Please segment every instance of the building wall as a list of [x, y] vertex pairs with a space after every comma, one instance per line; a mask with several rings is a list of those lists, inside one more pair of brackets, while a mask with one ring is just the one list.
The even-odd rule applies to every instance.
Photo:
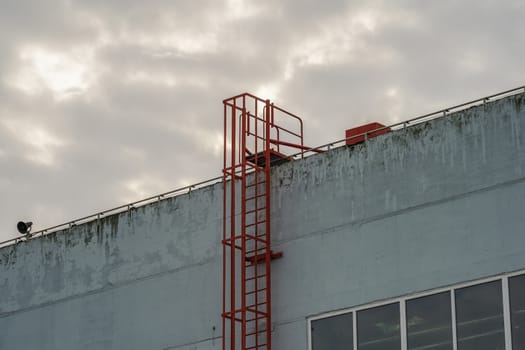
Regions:
[[[274, 168], [272, 175], [272, 221], [273, 249], [284, 251], [284, 257], [273, 262], [273, 336], [275, 349], [307, 349], [307, 317], [525, 268], [525, 235], [523, 213], [525, 202], [525, 96], [520, 94], [378, 137], [352, 147], [344, 147]], [[0, 249], [0, 349], [220, 349], [222, 184], [216, 184], [193, 192], [11, 246]]]

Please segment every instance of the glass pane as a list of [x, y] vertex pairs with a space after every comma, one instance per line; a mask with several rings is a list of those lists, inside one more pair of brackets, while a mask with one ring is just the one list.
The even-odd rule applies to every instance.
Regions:
[[522, 275], [510, 278], [509, 279], [510, 306], [511, 308], [512, 336], [513, 349], [525, 349], [525, 275]]
[[501, 280], [469, 287], [463, 288], [456, 290], [456, 310], [458, 350], [504, 350], [504, 329], [502, 299]]
[[353, 350], [353, 332], [352, 313], [340, 315], [317, 320], [311, 322], [312, 340], [312, 350]]
[[365, 310], [358, 312], [357, 324], [358, 342], [358, 349], [363, 350], [395, 350], [401, 348], [400, 339], [400, 332], [399, 303], [395, 303]]
[[452, 337], [452, 325], [450, 299], [450, 292], [446, 292], [410, 300], [406, 302], [407, 335], [408, 349], [413, 350], [431, 349], [434, 350], [453, 350]]

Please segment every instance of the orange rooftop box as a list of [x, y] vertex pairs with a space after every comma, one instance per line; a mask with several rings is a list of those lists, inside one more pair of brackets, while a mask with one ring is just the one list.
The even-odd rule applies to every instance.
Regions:
[[[346, 130], [345, 135], [346, 141], [346, 145], [354, 145], [365, 141], [365, 133], [367, 133], [367, 138], [372, 138], [380, 135], [385, 134], [391, 131], [391, 129], [380, 123], [375, 122], [367, 124]], [[382, 129], [374, 132], [370, 132], [378, 129]]]

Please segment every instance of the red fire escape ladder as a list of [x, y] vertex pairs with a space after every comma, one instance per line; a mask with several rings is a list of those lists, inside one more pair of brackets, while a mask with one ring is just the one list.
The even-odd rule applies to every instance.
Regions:
[[285, 153], [293, 154], [308, 149], [303, 144], [303, 129], [301, 119], [265, 100], [246, 93], [224, 100], [224, 152], [223, 185], [224, 192], [223, 205], [223, 298], [222, 321], [222, 350], [271, 349], [271, 260], [282, 256], [281, 252], [273, 252], [271, 248], [270, 221], [270, 166], [291, 160]]

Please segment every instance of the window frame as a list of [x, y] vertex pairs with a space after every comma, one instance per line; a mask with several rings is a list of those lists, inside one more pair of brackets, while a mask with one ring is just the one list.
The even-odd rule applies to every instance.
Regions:
[[306, 318], [307, 324], [307, 339], [308, 349], [312, 350], [312, 338], [311, 325], [312, 321], [318, 320], [343, 314], [352, 313], [353, 331], [353, 349], [357, 350], [357, 312], [376, 307], [394, 303], [398, 303], [400, 318], [401, 350], [407, 350], [406, 306], [406, 302], [409, 300], [432, 295], [439, 293], [448, 292], [451, 299], [451, 313], [453, 350], [457, 350], [457, 330], [456, 313], [455, 290], [480, 284], [497, 281], [501, 282], [503, 310], [505, 345], [505, 350], [512, 350], [512, 344], [509, 284], [508, 281], [509, 278], [525, 274], [525, 269], [504, 273], [488, 277], [450, 285], [443, 287], [428, 290], [404, 295], [393, 298], [379, 300], [371, 303], [361, 304], [354, 307], [331, 311], [310, 316]]
[[[450, 307], [449, 309], [450, 317], [450, 335], [451, 343], [454, 344], [453, 325], [456, 324], [452, 321], [456, 318], [452, 314], [452, 309], [451, 298], [452, 292], [448, 291], [443, 292], [437, 292], [419, 297], [409, 298], [405, 299], [405, 301], [400, 304], [404, 305], [405, 309], [409, 310], [408, 304], [413, 301], [416, 301], [430, 297], [441, 296], [448, 298], [447, 303]], [[405, 347], [402, 349], [408, 349], [409, 342], [408, 335], [409, 334], [408, 329], [409, 328], [405, 318], [405, 323], [403, 328], [405, 329], [406, 343]], [[447, 334], [448, 332], [448, 326], [447, 328]]]

